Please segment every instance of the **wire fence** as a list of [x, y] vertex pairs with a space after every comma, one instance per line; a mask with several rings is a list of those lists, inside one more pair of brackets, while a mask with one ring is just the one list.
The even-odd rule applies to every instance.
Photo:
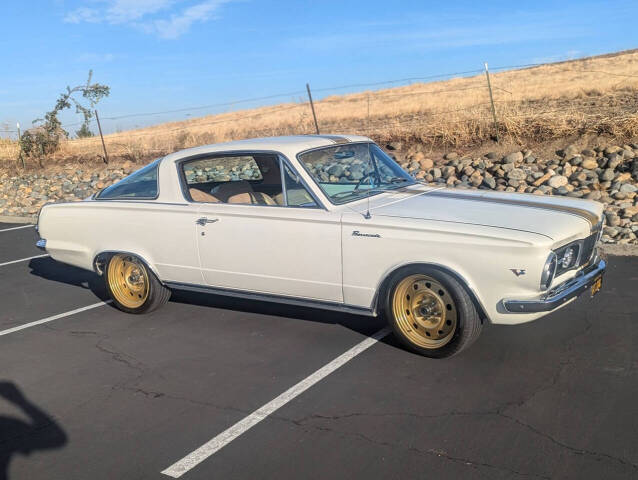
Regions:
[[[101, 119], [112, 121], [140, 117], [149, 117], [153, 116], [229, 107], [245, 104], [298, 96], [306, 95], [306, 90], [298, 90], [257, 97], [245, 98], [224, 102], [150, 112], [127, 113], [114, 115], [102, 116]], [[368, 83], [357, 83], [335, 86], [330, 86], [313, 89], [313, 92], [322, 93], [357, 88], [366, 88], [399, 85], [456, 77], [480, 74], [484, 70], [466, 70], [468, 71], [453, 72], [386, 80]], [[539, 64], [529, 64], [525, 65], [516, 65], [493, 67], [493, 70], [502, 70], [522, 68], [541, 65]], [[13, 134], [19, 133], [17, 129], [0, 126], [0, 135]], [[63, 124], [61, 128], [68, 128], [82, 125], [82, 121]], [[422, 92], [424, 93], [439, 93], [435, 92]]]
[[[606, 111], [601, 112], [598, 102], [589, 102], [575, 95], [567, 99], [559, 97], [542, 100], [534, 91], [552, 91], [547, 78], [529, 76], [523, 83], [502, 76], [514, 71], [544, 66], [552, 67], [557, 64], [524, 64], [491, 67], [489, 71], [498, 73], [489, 80], [488, 68], [417, 76], [366, 83], [357, 83], [313, 88], [314, 106], [312, 110], [306, 89], [187, 107], [153, 111], [112, 114], [100, 114], [101, 123], [107, 122], [109, 131], [116, 131], [106, 135], [106, 146], [116, 146], [139, 139], [161, 136], [172, 136], [195, 131], [212, 135], [220, 128], [232, 129], [246, 121], [250, 122], [267, 118], [288, 120], [275, 122], [270, 126], [256, 125], [250, 129], [250, 134], [295, 134], [314, 133], [313, 114], [320, 127], [333, 129], [340, 126], [339, 112], [351, 109], [351, 122], [358, 118], [357, 133], [380, 134], [399, 129], [408, 129], [421, 125], [434, 125], [444, 117], [446, 123], [486, 122], [493, 118], [493, 126], [498, 139], [499, 123], [511, 122], [521, 118], [538, 118], [544, 115], [564, 114], [571, 109], [584, 117], [604, 116]], [[622, 83], [638, 77], [638, 73], [609, 69], [587, 68], [587, 64], [565, 63], [560, 75], [593, 76], [600, 80], [578, 87], [584, 91], [590, 89], [596, 97], [595, 90], [600, 87], [604, 94], [618, 103], [630, 98], [634, 93], [613, 90], [619, 86], [608, 82], [610, 77], [623, 78]], [[174, 126], [164, 123], [135, 130], [118, 131], [117, 122], [136, 118], [145, 119], [201, 111], [205, 117], [177, 120], [180, 124]], [[16, 140], [19, 130], [0, 125], [0, 138]], [[629, 101], [621, 108], [610, 103], [609, 107], [618, 109], [625, 114], [635, 114], [635, 102]], [[80, 121], [63, 124], [64, 130], [83, 125]], [[569, 90], [566, 86], [557, 84], [557, 89]], [[449, 81], [439, 86], [431, 82]], [[357, 89], [368, 89], [362, 92], [347, 92]], [[267, 104], [279, 100], [279, 105]], [[234, 109], [246, 105], [244, 110]], [[95, 117], [90, 124], [94, 128]]]

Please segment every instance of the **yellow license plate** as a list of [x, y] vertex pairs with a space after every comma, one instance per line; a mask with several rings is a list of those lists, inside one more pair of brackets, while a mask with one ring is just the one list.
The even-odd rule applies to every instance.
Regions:
[[602, 286], [602, 276], [601, 276], [597, 278], [596, 278], [593, 283], [591, 287], [591, 295], [592, 297], [601, 290]]

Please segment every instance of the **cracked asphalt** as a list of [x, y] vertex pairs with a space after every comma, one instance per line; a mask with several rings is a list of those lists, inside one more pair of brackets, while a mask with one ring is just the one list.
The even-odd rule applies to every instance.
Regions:
[[[524, 478], [623, 479], [638, 478], [638, 323], [638, 257], [611, 257], [603, 291], [593, 299], [584, 298], [539, 321], [517, 327], [487, 326], [476, 344], [456, 358], [436, 361], [402, 351], [391, 336], [377, 343], [184, 475], [185, 479], [379, 478], [508, 479]], [[146, 316], [130, 316], [106, 305], [0, 337], [0, 479], [167, 479], [160, 472], [382, 327], [378, 319], [210, 296], [179, 293], [166, 307]], [[107, 299], [99, 276], [42, 257], [0, 267], [0, 331]], [[0, 232], [0, 263], [41, 254], [34, 246], [33, 229]]]

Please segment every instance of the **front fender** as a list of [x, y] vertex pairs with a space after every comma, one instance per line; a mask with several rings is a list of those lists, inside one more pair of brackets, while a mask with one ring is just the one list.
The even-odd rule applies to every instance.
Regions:
[[[375, 308], [384, 282], [392, 272], [407, 265], [420, 264], [433, 266], [444, 269], [460, 280], [475, 298], [485, 317], [494, 323], [519, 323], [539, 317], [531, 315], [529, 319], [522, 315], [514, 317], [500, 308], [503, 298], [513, 298], [539, 291], [541, 270], [549, 251], [551, 240], [544, 236], [532, 233], [479, 225], [472, 225], [416, 219], [376, 216], [368, 221], [362, 221], [362, 216], [344, 214], [342, 228], [344, 301], [348, 304]], [[516, 275], [513, 271], [525, 271], [524, 275]]]

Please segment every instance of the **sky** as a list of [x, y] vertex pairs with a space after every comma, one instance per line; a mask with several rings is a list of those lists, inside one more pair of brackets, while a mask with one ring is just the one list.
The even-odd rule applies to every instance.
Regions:
[[[331, 89], [340, 86], [381, 82], [482, 69], [484, 61], [493, 67], [557, 61], [638, 47], [638, 4], [637, 0], [601, 1], [574, 0], [521, 2], [501, 1], [366, 1], [168, 0], [33, 0], [26, 2], [6, 0], [0, 12], [0, 50], [4, 58], [0, 66], [0, 131], [13, 130], [19, 120], [23, 129], [52, 108], [60, 91], [85, 82], [89, 68], [94, 71], [94, 81], [111, 86], [111, 94], [98, 105], [105, 132], [110, 132], [237, 109], [302, 99], [307, 81], [317, 97], [366, 89], [362, 87]], [[222, 107], [218, 104], [279, 94], [283, 96]], [[70, 110], [60, 116], [64, 124], [78, 122], [82, 118]], [[153, 116], [136, 114], [178, 110]]]

